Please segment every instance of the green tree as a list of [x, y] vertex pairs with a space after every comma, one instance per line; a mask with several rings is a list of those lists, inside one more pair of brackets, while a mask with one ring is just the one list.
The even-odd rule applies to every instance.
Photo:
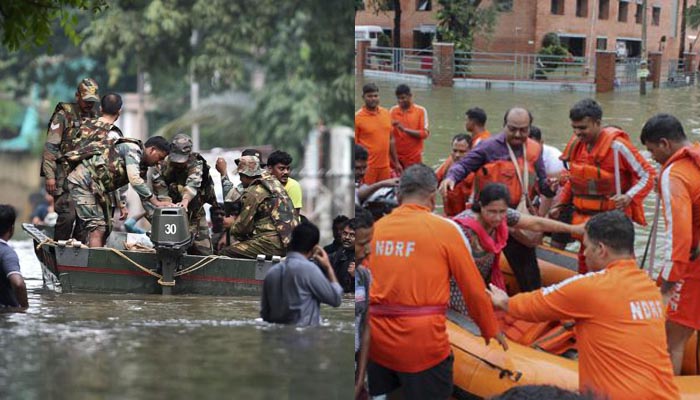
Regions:
[[15, 51], [22, 47], [28, 49], [46, 44], [54, 32], [53, 23], [58, 20], [65, 35], [71, 39], [76, 45], [81, 39], [76, 31], [80, 9], [96, 15], [106, 7], [106, 0], [35, 0], [33, 1], [0, 1], [0, 30], [2, 34], [2, 44]]
[[498, 3], [496, 2], [489, 6], [483, 6], [481, 0], [437, 0], [440, 7], [437, 13], [438, 25], [437, 29], [438, 35], [442, 41], [454, 43], [455, 50], [468, 51], [472, 50], [475, 34], [476, 32], [488, 36], [493, 33], [498, 13]]
[[538, 65], [535, 72], [535, 77], [544, 77], [544, 73], [552, 72], [559, 66], [561, 65], [563, 58], [570, 54], [566, 47], [562, 46], [558, 35], [553, 32], [549, 32], [542, 38], [542, 47], [538, 52]]

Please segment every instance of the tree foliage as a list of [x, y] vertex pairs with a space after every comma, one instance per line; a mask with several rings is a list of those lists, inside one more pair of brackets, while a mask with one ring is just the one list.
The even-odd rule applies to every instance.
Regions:
[[68, 37], [76, 44], [81, 40], [76, 30], [78, 23], [78, 12], [82, 10], [95, 14], [106, 8], [106, 0], [35, 0], [33, 1], [0, 1], [0, 30], [2, 34], [2, 44], [14, 51], [22, 48], [29, 49], [46, 44], [54, 32], [53, 23], [58, 21], [64, 33]]
[[[227, 147], [269, 143], [299, 155], [306, 135], [320, 120], [329, 125], [351, 123], [354, 87], [351, 21], [353, 14], [353, 4], [344, 0], [294, 0], [282, 2], [270, 0], [116, 0], [94, 18], [90, 12], [82, 12], [77, 31], [85, 38], [79, 49], [65, 42], [60, 45], [60, 55], [47, 57], [68, 62], [88, 55], [96, 64], [93, 68], [102, 90], [135, 91], [137, 72], [144, 73], [158, 108], [149, 118], [155, 118], [154, 130], [163, 127], [165, 132], [181, 129], [196, 121], [201, 124], [202, 147]], [[37, 80], [37, 61], [48, 56], [23, 52], [8, 53], [12, 57], [8, 66], [4, 57], [0, 59], [0, 73], [11, 68], [14, 73], [24, 65], [29, 72], [14, 84], [17, 88]], [[189, 83], [192, 75], [200, 85], [201, 104], [199, 110], [189, 111]]]
[[553, 32], [549, 32], [542, 38], [542, 47], [538, 53], [538, 59], [541, 64], [541, 71], [546, 72], [551, 72], [561, 65], [563, 58], [570, 54], [566, 47], [562, 46], [558, 35]]
[[438, 35], [442, 41], [454, 43], [455, 50], [468, 51], [472, 50], [475, 36], [476, 33], [487, 36], [493, 33], [498, 14], [498, 3], [496, 2], [489, 6], [483, 6], [481, 0], [437, 0], [440, 7], [437, 13], [438, 25], [437, 29]]

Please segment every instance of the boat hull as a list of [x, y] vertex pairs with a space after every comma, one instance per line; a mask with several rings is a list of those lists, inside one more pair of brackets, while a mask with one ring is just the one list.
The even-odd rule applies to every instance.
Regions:
[[[37, 256], [41, 264], [45, 286], [54, 291], [65, 293], [77, 292], [161, 294], [163, 287], [158, 283], [158, 279], [134, 264], [155, 272], [158, 267], [158, 261], [155, 253], [121, 250], [117, 252], [108, 248], [93, 248], [62, 246], [52, 241], [39, 230], [30, 224], [24, 224], [23, 229], [29, 233], [34, 242]], [[214, 295], [219, 296], [260, 296], [263, 278], [274, 262], [222, 257], [208, 260], [201, 256], [184, 255], [181, 259], [181, 270], [208, 261], [206, 265], [194, 271], [175, 278], [175, 284], [172, 288], [172, 294]]]

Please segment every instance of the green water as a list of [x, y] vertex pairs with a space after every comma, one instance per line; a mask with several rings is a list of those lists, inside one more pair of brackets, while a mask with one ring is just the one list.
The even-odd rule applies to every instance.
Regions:
[[323, 326], [303, 329], [266, 324], [258, 318], [259, 298], [243, 297], [228, 298], [196, 296], [174, 297], [82, 294], [56, 294], [43, 290], [40, 267], [32, 251], [32, 242], [24, 240], [11, 242], [18, 252], [23, 272], [28, 285], [30, 308], [26, 314], [0, 314], [0, 399], [349, 399], [353, 385], [353, 359], [351, 350], [354, 334], [354, 304], [347, 298], [339, 309], [322, 306]]

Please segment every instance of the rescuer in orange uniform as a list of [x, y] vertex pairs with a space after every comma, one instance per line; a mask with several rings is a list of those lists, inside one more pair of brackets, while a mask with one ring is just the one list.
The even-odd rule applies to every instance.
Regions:
[[395, 143], [398, 159], [404, 170], [415, 163], [422, 163], [422, 158], [424, 142], [429, 136], [429, 122], [427, 110], [423, 107], [418, 105], [413, 102], [413, 95], [409, 86], [402, 84], [397, 87], [395, 92], [397, 99], [397, 105], [393, 106], [390, 110], [393, 128], [392, 133]]
[[433, 171], [421, 163], [408, 168], [402, 176], [399, 185], [399, 207], [376, 223], [371, 243], [370, 269], [372, 276], [370, 291], [370, 325], [371, 329], [370, 360], [368, 371], [369, 393], [374, 396], [390, 393], [401, 386], [406, 399], [448, 399], [452, 393], [452, 368], [453, 360], [446, 328], [446, 311], [450, 296], [450, 277], [454, 277], [461, 291], [471, 317], [479, 327], [487, 343], [494, 337], [507, 349], [506, 342], [499, 328], [481, 276], [473, 261], [466, 238], [455, 223], [433, 214], [437, 193], [437, 180]]
[[485, 127], [487, 116], [484, 110], [478, 107], [473, 107], [466, 111], [465, 115], [466, 117], [465, 128], [472, 136], [472, 147], [476, 147], [481, 142], [489, 138], [491, 135], [489, 131]]
[[369, 153], [368, 164], [364, 179], [364, 183], [369, 185], [373, 183], [391, 178], [391, 166], [400, 175], [403, 170], [399, 162], [392, 133], [392, 123], [389, 111], [379, 105], [379, 89], [375, 84], [369, 83], [363, 86], [363, 98], [365, 105], [355, 113], [355, 143], [362, 145]]
[[[653, 188], [655, 173], [653, 168], [639, 153], [631, 143], [628, 134], [616, 127], [600, 127], [603, 113], [599, 104], [591, 99], [584, 99], [574, 104], [570, 111], [570, 119], [574, 134], [567, 145], [561, 158], [569, 170], [569, 179], [562, 188], [559, 199], [549, 216], [557, 218], [560, 208], [571, 203], [575, 209], [571, 223], [575, 225], [583, 223], [594, 214], [615, 209], [622, 210], [635, 222], [646, 225], [643, 208], [643, 200]], [[587, 273], [582, 246], [579, 252], [579, 273]]]
[[[467, 178], [456, 184], [454, 190], [448, 192], [443, 198], [443, 206], [444, 214], [449, 217], [454, 216], [458, 214], [466, 209], [466, 203], [472, 192], [474, 174], [470, 174]], [[454, 136], [452, 140], [452, 146], [451, 153], [436, 172], [438, 183], [441, 183], [450, 167], [456, 162], [467, 154], [471, 149], [472, 140], [470, 135], [461, 133]]]
[[639, 268], [634, 259], [634, 226], [628, 217], [620, 211], [598, 213], [587, 222], [584, 237], [586, 262], [594, 272], [576, 276], [534, 292], [519, 294], [509, 299], [505, 292], [492, 285], [489, 292], [494, 305], [516, 318], [534, 322], [569, 319], [574, 319], [579, 355], [579, 389], [583, 393], [591, 390], [597, 398], [650, 400], [667, 399], [679, 399], [679, 392], [673, 380], [673, 372], [666, 345], [665, 320], [661, 294], [647, 274]]
[[700, 328], [700, 145], [690, 143], [679, 120], [669, 114], [658, 114], [647, 121], [642, 130], [641, 140], [656, 161], [662, 165], [660, 183], [660, 190], [665, 218], [666, 238], [671, 241], [663, 258], [664, 264], [660, 277], [662, 294], [667, 305], [667, 330], [669, 350], [676, 375], [680, 374], [683, 358], [685, 344], [694, 331]]

